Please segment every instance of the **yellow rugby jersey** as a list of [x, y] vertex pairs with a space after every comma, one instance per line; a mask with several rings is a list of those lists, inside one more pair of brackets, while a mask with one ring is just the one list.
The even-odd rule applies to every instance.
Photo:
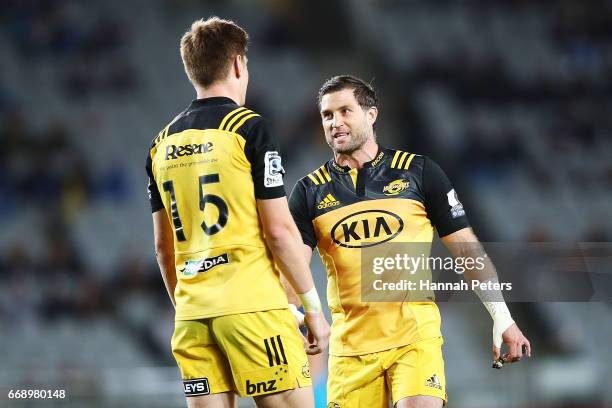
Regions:
[[285, 196], [282, 178], [283, 171], [277, 141], [272, 137], [264, 120], [256, 113], [223, 96], [196, 100], [155, 138], [150, 148], [146, 167], [149, 178], [149, 196], [153, 213], [164, 209], [173, 227], [177, 284], [175, 292], [176, 306], [176, 320], [189, 320], [231, 314], [284, 308], [288, 307], [287, 298], [273, 265], [273, 258], [265, 242], [256, 207], [256, 199], [267, 199]]
[[427, 157], [390, 149], [380, 148], [374, 160], [365, 164], [361, 170], [340, 166], [332, 159], [310, 174], [298, 181], [291, 194], [289, 201], [291, 211], [305, 243], [312, 248], [316, 246], [327, 271], [328, 282], [327, 291], [328, 303], [333, 319], [330, 351], [331, 355], [344, 356], [366, 354], [403, 346], [419, 340], [440, 336], [440, 313], [434, 302], [361, 302], [361, 248], [375, 246], [385, 242], [409, 242], [432, 243], [434, 226], [441, 237], [469, 226], [466, 216], [447, 177], [437, 164]]

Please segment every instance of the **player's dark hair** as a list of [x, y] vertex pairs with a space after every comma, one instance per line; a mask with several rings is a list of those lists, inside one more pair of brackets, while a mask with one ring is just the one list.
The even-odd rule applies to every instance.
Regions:
[[352, 75], [339, 75], [331, 78], [326, 81], [319, 90], [317, 102], [320, 109], [322, 97], [327, 94], [343, 90], [344, 89], [352, 89], [355, 97], [358, 103], [363, 109], [367, 109], [378, 106], [378, 99], [375, 91], [372, 85], [357, 77]]
[[208, 87], [217, 81], [225, 78], [229, 67], [236, 55], [246, 56], [249, 37], [245, 30], [232, 21], [221, 19], [217, 17], [212, 17], [206, 20], [201, 19], [194, 22], [189, 30], [182, 36], [180, 44], [180, 51], [186, 73], [192, 82], [203, 87]]

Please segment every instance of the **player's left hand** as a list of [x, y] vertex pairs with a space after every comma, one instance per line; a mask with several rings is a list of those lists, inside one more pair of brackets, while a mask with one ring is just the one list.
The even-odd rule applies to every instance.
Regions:
[[322, 312], [305, 312], [305, 323], [308, 329], [308, 332], [306, 337], [307, 341], [305, 352], [309, 355], [312, 355], [322, 353], [328, 346], [330, 331], [330, 327]]
[[[503, 344], [505, 344], [508, 348], [508, 352], [504, 354], [502, 359], [504, 363], [513, 363], [521, 360], [524, 354], [531, 358], [531, 348], [529, 340], [524, 335], [515, 323], [514, 323], [503, 332], [502, 337]], [[501, 352], [501, 348], [497, 345], [493, 343], [493, 354], [494, 364], [500, 360]], [[500, 366], [497, 368], [501, 368], [501, 364]]]

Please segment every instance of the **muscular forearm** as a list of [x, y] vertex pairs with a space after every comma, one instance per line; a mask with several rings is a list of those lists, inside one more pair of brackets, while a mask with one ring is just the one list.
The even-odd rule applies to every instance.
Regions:
[[[483, 302], [500, 302], [504, 303], [504, 299], [501, 290], [495, 288], [495, 286], [488, 283], [498, 283], [498, 277], [496, 269], [492, 261], [488, 256], [479, 242], [475, 243], [470, 243], [463, 248], [460, 252], [459, 258], [471, 259], [475, 262], [468, 262], [472, 267], [465, 269], [464, 278]], [[463, 265], [467, 264], [464, 260]]]
[[295, 305], [299, 307], [300, 306], [300, 302], [298, 297], [295, 291], [285, 277], [283, 273], [281, 273], [280, 278], [281, 283], [284, 289], [288, 299], [289, 303]]
[[304, 252], [304, 246], [299, 232], [293, 220], [285, 197], [275, 199], [263, 200], [257, 200], [257, 205], [267, 244], [273, 255], [279, 268], [298, 296], [306, 312], [312, 311], [317, 313], [321, 311], [321, 306]]
[[[494, 322], [494, 343], [498, 346], [502, 343], [501, 335], [508, 327], [514, 323], [503, 297], [502, 292], [493, 285], [486, 285], [480, 286], [479, 283], [486, 283], [493, 284], [498, 283], [498, 278], [495, 266], [484, 250], [482, 246], [471, 229], [466, 228], [441, 239], [455, 258], [464, 258], [462, 264], [465, 265], [472, 265], [472, 267], [466, 269], [464, 273], [464, 278], [471, 286], [491, 316]], [[471, 259], [471, 262], [466, 262], [466, 259]]]
[[302, 244], [298, 238], [299, 234], [297, 231], [293, 231], [289, 224], [286, 228], [280, 227], [271, 233], [266, 235], [266, 240], [274, 256], [277, 263], [283, 274], [297, 293], [304, 293], [309, 291], [313, 286], [312, 277], [307, 263], [302, 254]]
[[497, 279], [498, 277], [496, 269], [493, 263], [486, 253], [483, 247], [471, 229], [467, 228], [442, 238], [442, 240], [456, 260], [459, 265], [459, 259], [465, 270], [463, 274], [464, 279], [472, 286], [472, 281], [485, 282]]
[[[466, 271], [465, 277], [468, 282], [477, 281], [479, 284], [472, 286], [475, 292], [489, 313], [494, 323], [493, 341], [497, 348], [502, 344], [502, 333], [515, 322], [514, 321], [506, 304], [501, 290], [495, 288], [494, 284], [498, 284], [498, 277], [494, 266], [491, 260], [484, 252], [479, 252], [483, 259], [483, 270], [473, 269]], [[480, 283], [493, 284], [493, 286], [480, 286]]]

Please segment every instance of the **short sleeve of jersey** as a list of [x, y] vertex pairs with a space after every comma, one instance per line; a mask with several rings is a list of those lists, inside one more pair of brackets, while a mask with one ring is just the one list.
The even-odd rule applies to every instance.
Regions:
[[290, 195], [289, 200], [289, 207], [294, 220], [302, 237], [303, 243], [314, 249], [317, 245], [315, 233], [311, 218], [308, 211], [306, 196], [306, 188], [302, 181], [298, 181]]
[[150, 155], [148, 155], [146, 163], [146, 169], [148, 176], [148, 185], [147, 187], [149, 200], [151, 207], [152, 213], [156, 212], [164, 207], [158, 188], [153, 176], [152, 171], [152, 161]]
[[254, 185], [255, 197], [258, 199], [270, 199], [282, 197], [286, 195], [283, 183], [283, 177], [284, 171], [281, 160], [279, 144], [275, 137], [270, 133], [269, 127], [264, 119], [260, 119], [252, 126], [247, 130], [245, 148], [245, 154], [251, 165], [251, 169]]
[[440, 238], [464, 228], [469, 227], [469, 223], [466, 216], [464, 209], [458, 197], [447, 176], [437, 163], [425, 156], [423, 167], [423, 189], [425, 197], [425, 205], [428, 216], [432, 224], [436, 229]]

